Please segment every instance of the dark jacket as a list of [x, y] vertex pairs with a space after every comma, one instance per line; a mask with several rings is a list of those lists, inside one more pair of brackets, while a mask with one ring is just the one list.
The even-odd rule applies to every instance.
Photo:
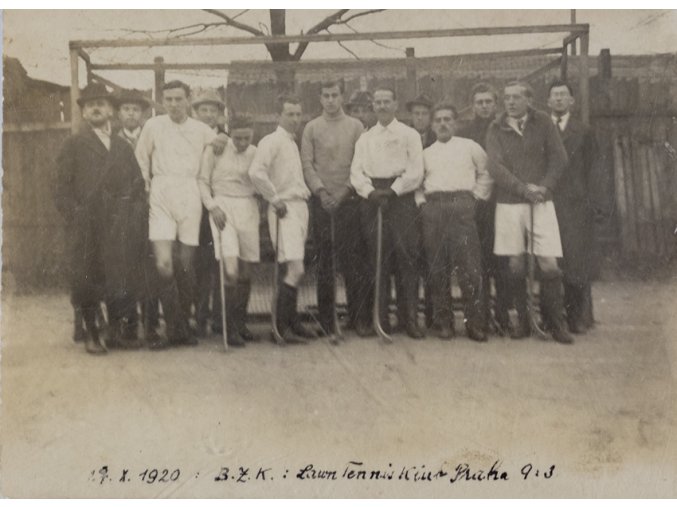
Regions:
[[55, 200], [57, 208], [68, 225], [73, 285], [79, 286], [86, 281], [89, 290], [130, 291], [132, 282], [137, 276], [135, 270], [140, 264], [143, 257], [147, 216], [143, 178], [132, 149], [128, 143], [115, 134], [111, 136], [110, 152], [104, 145], [90, 126], [85, 124], [80, 132], [67, 138], [57, 158], [57, 183], [55, 189]]
[[486, 150], [489, 158], [488, 169], [495, 181], [497, 203], [523, 203], [528, 201], [524, 198], [527, 182], [545, 187], [552, 193], [567, 163], [567, 156], [558, 131], [548, 114], [529, 108], [523, 134], [519, 134], [506, 123], [507, 116], [505, 112], [492, 122], [487, 133]]
[[484, 119], [479, 117], [475, 117], [457, 132], [457, 136], [473, 140], [486, 150], [486, 137], [489, 126], [493, 122], [495, 118]]
[[565, 131], [559, 132], [566, 150], [569, 161], [554, 191], [554, 200], [563, 248], [563, 265], [565, 277], [568, 282], [578, 284], [587, 283], [593, 275], [594, 216], [593, 209], [606, 209], [606, 199], [601, 184], [597, 145], [594, 133], [589, 127], [570, 117]]
[[423, 148], [424, 150], [436, 142], [437, 139], [435, 134], [433, 130], [429, 127], [423, 134], [418, 133], [421, 135], [421, 139]]

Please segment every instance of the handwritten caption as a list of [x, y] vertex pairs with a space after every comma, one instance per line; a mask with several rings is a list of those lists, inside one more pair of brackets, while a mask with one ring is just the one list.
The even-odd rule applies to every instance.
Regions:
[[474, 467], [466, 463], [459, 463], [455, 467], [449, 466], [429, 467], [425, 465], [403, 466], [395, 466], [390, 462], [387, 467], [373, 468], [360, 461], [350, 461], [338, 468], [321, 468], [314, 464], [305, 464], [297, 468], [276, 469], [259, 466], [222, 466], [218, 472], [209, 474], [198, 472], [190, 472], [177, 468], [146, 468], [142, 470], [134, 470], [130, 468], [113, 469], [107, 465], [91, 470], [88, 480], [101, 486], [112, 483], [163, 484], [201, 478], [218, 482], [241, 484], [280, 481], [398, 481], [419, 483], [444, 481], [452, 485], [463, 482], [502, 482], [516, 480], [526, 481], [549, 480], [556, 476], [556, 465], [537, 466], [531, 463], [527, 463], [509, 470], [505, 468], [500, 460], [496, 460], [489, 468]]

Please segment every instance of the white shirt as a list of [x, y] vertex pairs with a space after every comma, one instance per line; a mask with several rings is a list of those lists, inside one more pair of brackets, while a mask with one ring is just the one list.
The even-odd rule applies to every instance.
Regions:
[[553, 122], [559, 128], [560, 132], [564, 131], [567, 127], [570, 116], [570, 112], [568, 112], [560, 117], [559, 117], [555, 115], [551, 115]]
[[366, 198], [374, 189], [371, 178], [397, 178], [390, 187], [398, 196], [413, 191], [420, 186], [423, 175], [423, 163], [421, 138], [418, 132], [395, 119], [385, 127], [378, 123], [362, 135], [357, 142], [351, 169], [350, 182], [360, 196]]
[[425, 202], [424, 194], [435, 192], [471, 191], [477, 199], [487, 200], [491, 197], [493, 181], [487, 169], [487, 155], [481, 146], [472, 140], [458, 137], [453, 137], [446, 143], [438, 141], [423, 151], [424, 165], [424, 177], [422, 190], [417, 191], [416, 197], [417, 205]]
[[178, 177], [197, 178], [199, 171], [201, 158], [204, 148], [214, 140], [215, 134], [213, 130], [203, 123], [189, 117], [182, 123], [176, 123], [167, 115], [162, 115], [151, 118], [147, 121], [142, 130], [136, 148], [135, 153], [145, 181], [148, 183], [152, 177], [169, 176]]
[[279, 125], [274, 132], [266, 136], [259, 142], [257, 150], [249, 170], [249, 175], [255, 188], [268, 202], [273, 203], [286, 200], [307, 200], [310, 195], [310, 191], [306, 185], [304, 178], [299, 151], [294, 136]]
[[203, 203], [209, 211], [216, 206], [214, 196], [249, 197], [254, 195], [255, 191], [254, 187], [249, 176], [249, 169], [256, 153], [256, 147], [250, 144], [244, 152], [239, 152], [230, 138], [222, 155], [215, 156], [212, 149], [204, 150], [202, 157], [198, 182]]

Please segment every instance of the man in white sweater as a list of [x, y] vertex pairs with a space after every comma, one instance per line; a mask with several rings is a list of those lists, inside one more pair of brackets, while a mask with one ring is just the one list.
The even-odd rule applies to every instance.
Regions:
[[[216, 138], [216, 133], [205, 124], [188, 117], [190, 89], [186, 84], [179, 81], [171, 81], [163, 86], [163, 104], [168, 114], [150, 118], [143, 127], [135, 152], [149, 195], [149, 238], [153, 244], [156, 264], [160, 278], [160, 298], [167, 327], [167, 339], [154, 340], [149, 346], [154, 349], [161, 349], [171, 344], [180, 345], [184, 344], [195, 345], [198, 341], [190, 334], [188, 323], [195, 281], [193, 261], [198, 242], [202, 207], [197, 179], [203, 150]], [[175, 242], [178, 242], [179, 269], [175, 270], [172, 253]]]
[[441, 339], [450, 339], [454, 334], [450, 279], [452, 269], [458, 266], [458, 279], [465, 302], [466, 329], [469, 337], [477, 341], [486, 341], [481, 308], [481, 273], [479, 240], [474, 216], [476, 199], [487, 200], [490, 196], [493, 183], [486, 167], [487, 155], [477, 143], [468, 139], [455, 137], [457, 112], [451, 104], [440, 104], [433, 109], [433, 128], [438, 140], [423, 152], [424, 164], [424, 177], [422, 189], [417, 192], [417, 202], [422, 208], [425, 247], [430, 269], [429, 278], [432, 286], [434, 311], [433, 322]]

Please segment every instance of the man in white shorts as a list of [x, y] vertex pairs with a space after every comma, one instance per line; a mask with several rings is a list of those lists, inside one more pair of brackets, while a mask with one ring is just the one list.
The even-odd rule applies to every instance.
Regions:
[[209, 149], [204, 151], [200, 169], [199, 184], [203, 204], [209, 212], [216, 260], [220, 260], [222, 253], [225, 270], [225, 296], [227, 335], [228, 345], [243, 346], [244, 340], [253, 341], [254, 337], [246, 326], [247, 309], [251, 290], [251, 264], [260, 261], [259, 225], [260, 217], [254, 188], [248, 173], [257, 149], [251, 143], [253, 136], [253, 129], [251, 119], [241, 116], [235, 116], [230, 122], [231, 139], [226, 146], [223, 155], [217, 156]]
[[[504, 103], [506, 111], [490, 125], [487, 135], [488, 168], [495, 181], [497, 204], [495, 222], [495, 235], [494, 254], [509, 257], [509, 261], [512, 283], [516, 284], [525, 277], [524, 257], [526, 239], [530, 232], [530, 205], [534, 210], [534, 250], [542, 275], [540, 297], [544, 312], [543, 319], [548, 322], [554, 339], [561, 343], [572, 343], [572, 339], [567, 330], [563, 320], [562, 277], [556, 259], [562, 257], [562, 250], [557, 219], [552, 199], [552, 193], [567, 164], [567, 154], [555, 126], [547, 114], [530, 108], [533, 93], [529, 85], [521, 82], [511, 82], [504, 88]], [[519, 319], [519, 324], [513, 337], [520, 338], [531, 335], [531, 328], [527, 308], [516, 302]]]
[[[197, 179], [202, 155], [206, 146], [210, 144], [216, 135], [208, 126], [188, 116], [190, 91], [188, 85], [179, 81], [171, 81], [163, 86], [163, 105], [168, 113], [148, 119], [142, 130], [135, 153], [142, 171], [149, 197], [149, 238], [152, 242], [160, 281], [160, 298], [167, 327], [167, 339], [161, 338], [149, 343], [149, 347], [156, 349], [164, 348], [169, 345], [194, 345], [198, 342], [189, 332], [188, 322], [195, 283], [193, 260], [195, 250], [199, 242], [199, 234], [202, 206]], [[177, 239], [179, 268], [175, 271], [172, 252]]]
[[[287, 343], [306, 343], [305, 339], [315, 335], [302, 327], [297, 313], [298, 287], [304, 273], [305, 244], [308, 232], [309, 215], [307, 201], [310, 196], [310, 191], [305, 183], [299, 151], [296, 141], [296, 135], [301, 123], [302, 107], [299, 99], [292, 96], [283, 96], [278, 99], [279, 125], [275, 131], [261, 139], [249, 172], [253, 184], [269, 204], [268, 213], [268, 222], [272, 241], [278, 252], [276, 261], [284, 265], [285, 271], [279, 287], [277, 302], [277, 326], [281, 336]], [[280, 218], [279, 245], [275, 245], [276, 235], [276, 215]]]

